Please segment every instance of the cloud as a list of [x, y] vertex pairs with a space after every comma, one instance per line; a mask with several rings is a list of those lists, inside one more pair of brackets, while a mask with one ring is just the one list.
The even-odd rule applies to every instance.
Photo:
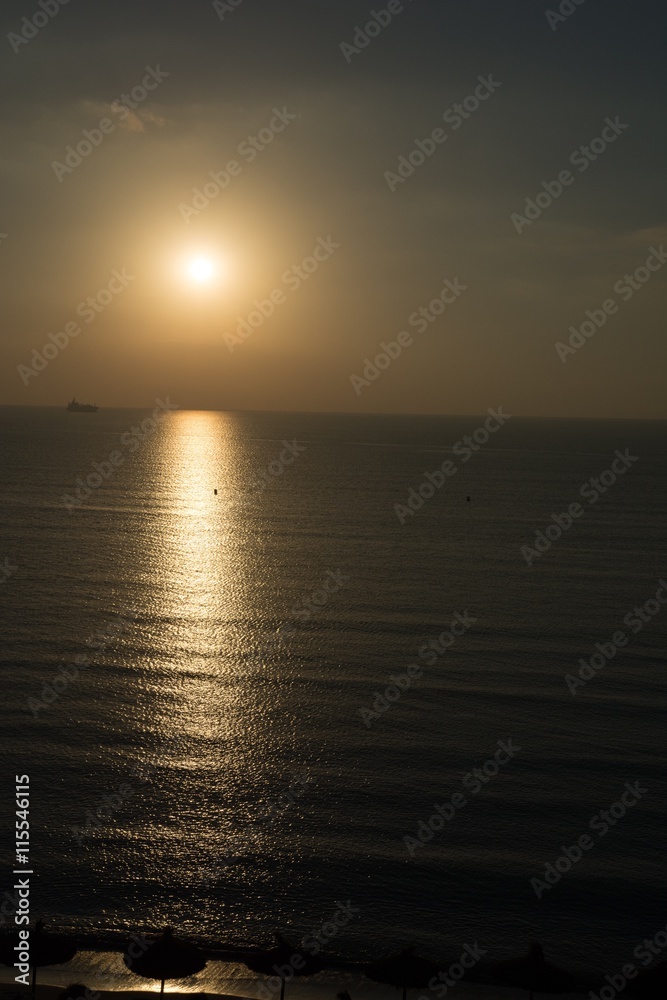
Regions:
[[[160, 128], [176, 124], [173, 120], [147, 109], [138, 108], [134, 111], [116, 102], [112, 103], [88, 100], [83, 100], [78, 103], [78, 108], [83, 110], [89, 125], [105, 118], [111, 118], [118, 128], [133, 133], [145, 133], [150, 125]], [[122, 106], [122, 114], [119, 110]]]
[[159, 128], [175, 124], [173, 120], [167, 118], [159, 115], [147, 109], [145, 110], [139, 109], [136, 111], [130, 111], [127, 117], [119, 122], [119, 127], [131, 132], [145, 132], [148, 126], [153, 125]]

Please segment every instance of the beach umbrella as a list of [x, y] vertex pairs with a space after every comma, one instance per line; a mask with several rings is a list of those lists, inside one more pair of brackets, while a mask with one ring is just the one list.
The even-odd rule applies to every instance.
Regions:
[[201, 971], [207, 964], [204, 954], [195, 946], [174, 937], [172, 929], [168, 928], [163, 931], [162, 935], [137, 957], [131, 956], [129, 944], [124, 956], [124, 963], [132, 972], [145, 978], [161, 980], [161, 993], [163, 993], [165, 980], [187, 978]]
[[402, 989], [403, 1000], [406, 1000], [407, 990], [411, 988], [426, 988], [429, 982], [438, 972], [438, 966], [433, 962], [415, 955], [413, 948], [408, 948], [391, 956], [365, 966], [363, 970], [366, 976], [376, 982], [391, 985]]
[[[38, 967], [46, 967], [64, 964], [70, 961], [76, 954], [78, 950], [76, 944], [61, 934], [46, 931], [43, 921], [39, 920], [30, 931], [29, 940], [29, 965], [32, 971], [32, 991], [35, 992], [36, 984], [36, 971]], [[15, 949], [19, 942], [18, 932], [4, 938], [0, 944], [0, 962], [5, 965], [13, 966], [17, 960], [18, 953]]]
[[663, 961], [654, 967], [641, 972], [636, 980], [629, 982], [626, 988], [628, 993], [645, 1000], [662, 1000], [667, 994], [667, 962]]
[[534, 993], [561, 994], [575, 992], [576, 982], [571, 974], [545, 960], [541, 946], [536, 943], [532, 943], [526, 956], [491, 963], [489, 970], [500, 985], [510, 986], [528, 991], [531, 999]]
[[[279, 934], [275, 934], [277, 944], [273, 949], [260, 950], [246, 955], [243, 959], [244, 964], [252, 971], [269, 976], [277, 976], [281, 982], [280, 1000], [284, 1000], [286, 978], [308, 976], [313, 975], [322, 970], [324, 964], [319, 958], [305, 953], [298, 948], [293, 947]], [[291, 973], [288, 977], [285, 973]]]

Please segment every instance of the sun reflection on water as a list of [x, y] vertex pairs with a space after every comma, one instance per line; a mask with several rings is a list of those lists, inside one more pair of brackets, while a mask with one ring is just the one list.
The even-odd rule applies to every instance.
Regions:
[[239, 508], [235, 500], [238, 463], [241, 459], [233, 418], [223, 413], [179, 411], [171, 416], [155, 457], [155, 477], [161, 497], [160, 521], [151, 529], [151, 592], [162, 634], [156, 635], [156, 670], [150, 701], [152, 724], [163, 729], [175, 753], [184, 767], [202, 767], [202, 753], [212, 763], [212, 744], [218, 759], [230, 743], [239, 743], [245, 727], [243, 706], [247, 697], [247, 679], [238, 666], [245, 642], [246, 596], [251, 568], [239, 539]]
[[[146, 750], [146, 761], [155, 767], [155, 778], [146, 798], [140, 833], [141, 843], [153, 845], [146, 860], [149, 883], [159, 883], [165, 869], [179, 872], [183, 884], [194, 887], [216, 907], [230, 880], [243, 887], [244, 894], [260, 893], [266, 873], [256, 858], [265, 857], [276, 834], [270, 824], [256, 822], [268, 797], [281, 791], [285, 781], [279, 765], [276, 777], [276, 668], [257, 655], [259, 632], [273, 616], [262, 595], [267, 571], [255, 529], [255, 511], [243, 486], [253, 465], [236, 416], [222, 413], [177, 411], [165, 423], [145, 473], [157, 493], [140, 544], [144, 571], [145, 614], [152, 653], [143, 666], [133, 709], [140, 743]], [[151, 918], [172, 922], [177, 895], [153, 900]], [[185, 930], [192, 916], [185, 911], [180, 918]]]
[[161, 570], [170, 579], [180, 615], [203, 627], [189, 638], [195, 641], [197, 650], [204, 654], [211, 651], [212, 632], [211, 625], [223, 619], [229, 604], [233, 581], [232, 569], [229, 563], [229, 546], [231, 525], [224, 515], [228, 505], [224, 503], [225, 490], [230, 490], [231, 464], [228, 452], [231, 442], [224, 434], [225, 426], [220, 414], [201, 412], [186, 412], [175, 415], [165, 447], [164, 461], [171, 504]]

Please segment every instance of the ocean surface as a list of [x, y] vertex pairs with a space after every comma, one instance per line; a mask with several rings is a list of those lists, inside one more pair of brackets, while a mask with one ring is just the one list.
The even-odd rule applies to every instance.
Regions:
[[[458, 418], [104, 410], [74, 415], [60, 408], [4, 408], [0, 412], [0, 653], [4, 708], [0, 717], [3, 768], [0, 849], [5, 924], [12, 925], [14, 773], [30, 775], [32, 913], [106, 950], [136, 932], [170, 926], [208, 946], [268, 945], [276, 928], [294, 940], [318, 935], [325, 951], [344, 961], [363, 961], [411, 943], [436, 960], [454, 959], [476, 941], [492, 958], [512, 955], [537, 938], [554, 961], [614, 972], [665, 925], [666, 732], [665, 663], [667, 608], [654, 598], [667, 574], [667, 423], [508, 419], [473, 450], [457, 443], [483, 426], [487, 416]], [[592, 845], [539, 896], [532, 882], [585, 834]], [[551, 528], [540, 555], [521, 551], [575, 502], [582, 509], [569, 528]], [[596, 652], [596, 642], [611, 652], [572, 693], [565, 680]], [[627, 789], [635, 786], [606, 827], [600, 817]], [[494, 765], [500, 741], [513, 749]], [[426, 479], [449, 460], [447, 475]], [[628, 643], [608, 645], [620, 630]]]

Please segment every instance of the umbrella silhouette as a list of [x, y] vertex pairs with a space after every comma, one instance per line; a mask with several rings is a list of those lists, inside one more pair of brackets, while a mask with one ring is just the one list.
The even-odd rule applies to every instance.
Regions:
[[[39, 920], [30, 932], [29, 941], [29, 964], [32, 970], [32, 991], [35, 991], [37, 975], [36, 971], [38, 967], [45, 967], [67, 963], [75, 956], [78, 950], [76, 944], [63, 935], [46, 931], [43, 921]], [[17, 953], [14, 949], [19, 942], [19, 937], [17, 933], [4, 938], [0, 944], [0, 962], [5, 965], [13, 966], [17, 959]]]
[[409, 988], [424, 988], [428, 986], [429, 981], [438, 971], [438, 966], [433, 962], [415, 955], [413, 948], [407, 948], [396, 954], [365, 966], [363, 970], [366, 976], [376, 982], [392, 985], [401, 988], [403, 992], [403, 1000], [406, 1000], [406, 993]]
[[526, 956], [493, 963], [490, 970], [499, 984], [514, 987], [528, 991], [531, 999], [534, 993], [561, 994], [574, 992], [576, 988], [576, 980], [569, 973], [545, 960], [541, 946], [536, 943], [532, 943]]
[[663, 961], [650, 969], [640, 972], [638, 978], [626, 986], [627, 992], [644, 1000], [658, 1000], [667, 996], [667, 962]]
[[124, 955], [124, 963], [132, 972], [145, 978], [161, 980], [161, 993], [163, 993], [165, 980], [187, 978], [201, 971], [208, 964], [204, 955], [196, 946], [174, 937], [172, 929], [167, 927], [158, 939], [154, 942], [138, 957], [133, 957], [129, 952], [129, 946]]
[[[275, 934], [277, 945], [271, 949], [262, 950], [246, 955], [243, 959], [244, 964], [252, 971], [269, 976], [277, 976], [281, 982], [280, 1000], [284, 1000], [286, 978], [306, 976], [313, 975], [322, 970], [324, 963], [317, 957], [303, 953], [300, 949], [292, 947], [280, 934]], [[286, 971], [292, 974], [285, 976]]]

